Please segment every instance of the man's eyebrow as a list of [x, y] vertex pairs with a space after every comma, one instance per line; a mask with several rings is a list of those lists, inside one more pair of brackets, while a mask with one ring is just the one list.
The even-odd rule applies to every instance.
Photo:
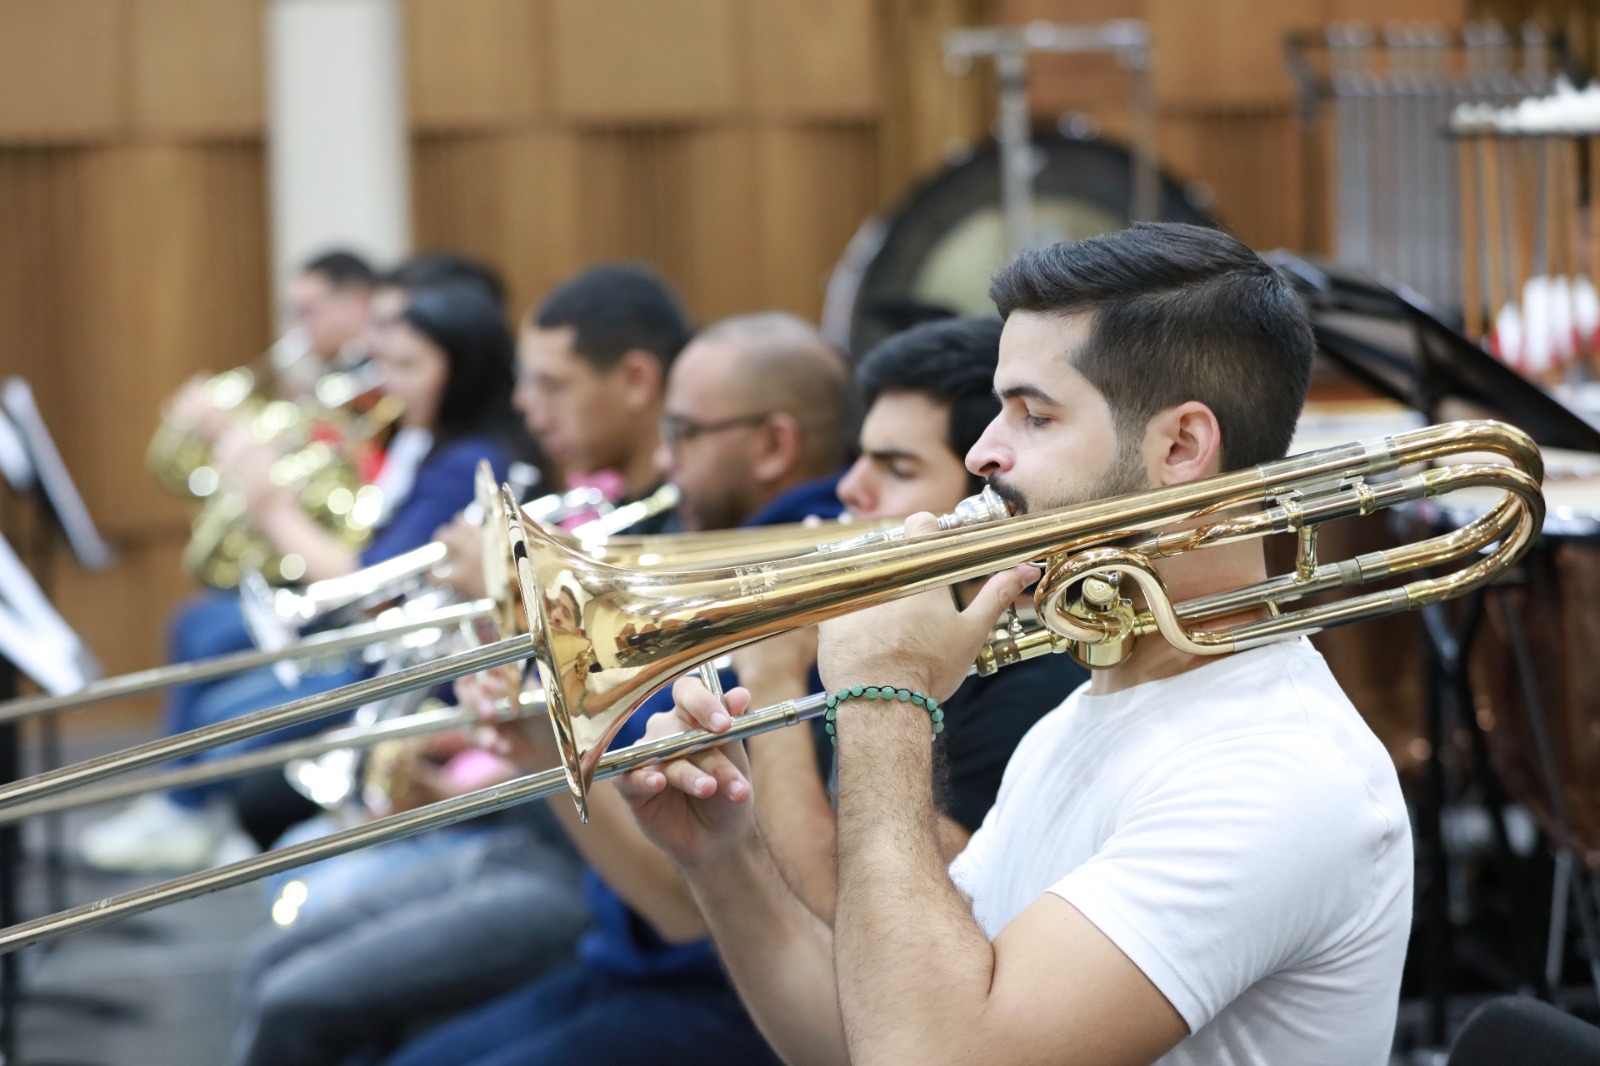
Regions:
[[1051, 396], [1035, 386], [1029, 385], [1018, 385], [995, 391], [996, 398], [1002, 401], [1013, 399], [1033, 400], [1054, 406], [1058, 405], [1056, 400]]
[[867, 449], [864, 453], [867, 457], [877, 462], [914, 461], [920, 461], [920, 456], [913, 452], [900, 449], [886, 448], [882, 449]]

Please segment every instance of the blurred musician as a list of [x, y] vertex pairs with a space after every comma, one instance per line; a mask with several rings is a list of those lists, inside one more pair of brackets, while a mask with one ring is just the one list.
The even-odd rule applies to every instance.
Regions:
[[[337, 1066], [354, 1053], [388, 1050], [425, 1019], [470, 1006], [529, 980], [568, 957], [590, 914], [578, 886], [578, 866], [570, 844], [545, 805], [529, 804], [496, 817], [332, 859], [295, 874], [305, 893], [291, 926], [269, 932], [254, 947], [231, 1061], [241, 1066]], [[541, 447], [561, 456], [570, 469], [635, 471], [630, 492], [648, 493], [661, 478], [653, 465], [666, 377], [691, 331], [680, 300], [665, 282], [642, 266], [620, 263], [587, 270], [557, 287], [526, 317], [519, 341], [515, 406]], [[414, 772], [409, 804], [426, 803], [490, 783], [514, 769], [481, 751], [460, 752], [452, 737], [440, 737]], [[468, 593], [481, 568], [478, 530], [459, 518], [437, 535], [453, 544], [451, 584]], [[290, 791], [280, 770], [247, 784], [247, 822], [264, 845], [276, 839], [284, 824], [262, 816], [260, 797]], [[592, 438], [588, 420], [615, 420], [620, 413], [630, 415], [611, 437]], [[381, 290], [373, 315], [380, 326], [387, 318]], [[572, 419], [568, 404], [588, 418]]]
[[[1410, 916], [1412, 861], [1407, 816], [1392, 763], [1307, 641], [1271, 645], [1220, 658], [1196, 658], [1149, 639], [1122, 665], [1101, 671], [1030, 731], [1009, 763], [996, 805], [948, 871], [937, 837], [928, 713], [915, 703], [846, 697], [837, 708], [839, 902], [831, 930], [788, 886], [752, 815], [746, 757], [736, 745], [632, 774], [621, 785], [645, 834], [673, 855], [709, 922], [723, 959], [763, 1031], [790, 1063], [1043, 1062], [1376, 1065], [1388, 1061]], [[1021, 513], [1158, 486], [1180, 484], [1283, 456], [1304, 398], [1312, 352], [1310, 328], [1291, 290], [1255, 254], [1218, 230], [1144, 224], [1125, 232], [1024, 254], [997, 276], [991, 292], [1006, 322], [994, 384], [1003, 406], [967, 459]], [[893, 685], [947, 698], [1004, 608], [1036, 574], [1021, 566], [992, 577], [963, 612], [939, 589], [821, 625], [819, 665], [828, 689]], [[1163, 560], [1158, 569], [1178, 602], [1265, 579], [1261, 547], [1247, 541]], [[698, 726], [720, 729], [749, 702], [741, 690], [719, 703], [695, 679], [676, 683], [677, 707], [649, 724], [650, 737]]]
[[[655, 458], [667, 371], [689, 338], [690, 329], [680, 300], [652, 270], [635, 263], [616, 263], [592, 267], [558, 286], [524, 319], [517, 343], [517, 384], [513, 400], [526, 425], [552, 463], [570, 476], [614, 472], [621, 477], [623, 504], [646, 497], [662, 484]], [[435, 535], [450, 546], [449, 580], [465, 596], [481, 596], [481, 545], [477, 528], [459, 518]], [[630, 533], [661, 533], [674, 523], [672, 512], [664, 512], [633, 527]]]
[[[721, 972], [694, 902], [673, 867], [639, 833], [616, 791], [602, 783], [590, 795], [591, 823], [582, 826], [565, 798], [550, 805], [590, 867], [585, 883], [596, 926], [580, 942], [576, 961], [424, 1035], [386, 1061], [389, 1066], [451, 1066], [482, 1063], [617, 1066], [645, 1061], [663, 1065], [716, 1063], [756, 1064], [774, 1061]], [[671, 368], [662, 424], [661, 466], [684, 492], [680, 508], [695, 529], [714, 529], [800, 521], [808, 516], [834, 517], [840, 509], [834, 490], [847, 453], [851, 405], [849, 371], [813, 327], [789, 314], [768, 313], [723, 320], [698, 334]], [[547, 725], [507, 732], [503, 753], [525, 768], [548, 767], [558, 761]], [[499, 676], [458, 686], [464, 701], [478, 706], [507, 690]], [[618, 745], [638, 738], [643, 716], [619, 735]]]
[[[274, 482], [260, 456], [235, 468], [235, 485], [258, 524], [278, 547], [302, 555], [312, 579], [344, 573], [425, 544], [435, 528], [471, 501], [475, 464], [486, 458], [502, 476], [509, 459], [506, 442], [516, 436], [511, 406], [512, 345], [501, 308], [479, 285], [458, 282], [410, 289], [403, 312], [371, 352], [385, 373], [385, 388], [405, 401], [405, 411], [378, 482], [386, 489], [385, 515], [367, 548], [358, 554], [308, 518], [288, 490]], [[209, 799], [222, 797], [223, 786], [206, 786], [143, 798], [120, 814], [88, 828], [78, 840], [83, 859], [96, 868], [125, 870], [197, 868], [209, 864], [226, 828], [225, 817], [206, 809]], [[169, 703], [167, 733], [183, 732], [330, 688], [356, 678], [354, 667], [302, 678], [297, 688], [287, 688], [269, 668], [175, 691]], [[242, 742], [243, 747], [256, 747], [315, 730], [326, 723], [314, 723]], [[204, 602], [203, 617], [225, 616], [214, 598]], [[195, 627], [193, 615], [186, 615], [177, 624], [178, 637]], [[238, 749], [232, 746], [203, 753], [195, 758], [218, 758]], [[225, 618], [239, 618], [235, 600]], [[176, 652], [193, 652], [178, 639]]]
[[[348, 369], [365, 359], [364, 337], [369, 323], [371, 298], [377, 278], [370, 264], [350, 251], [336, 250], [321, 254], [307, 262], [288, 287], [286, 308], [291, 330], [270, 353], [271, 365], [261, 369], [271, 380], [272, 391], [280, 398], [296, 399], [310, 394], [321, 376], [332, 370]], [[233, 421], [229, 412], [215, 407], [208, 395], [204, 375], [187, 381], [168, 402], [163, 413], [167, 421], [190, 432], [213, 445]]]

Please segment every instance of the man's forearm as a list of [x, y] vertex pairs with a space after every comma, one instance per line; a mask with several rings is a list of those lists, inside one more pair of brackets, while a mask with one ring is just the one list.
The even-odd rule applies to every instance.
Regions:
[[976, 1040], [993, 973], [993, 948], [971, 915], [970, 906], [949, 879], [937, 840], [937, 812], [930, 787], [932, 750], [927, 715], [912, 706], [850, 700], [839, 708], [839, 898], [834, 931], [835, 962], [841, 1009], [853, 1062], [861, 1066], [892, 1063], [976, 1061], [994, 1052]]
[[834, 849], [835, 826], [833, 814], [807, 728], [781, 730], [751, 739], [747, 744], [759, 815], [771, 851], [786, 881], [807, 907], [827, 924], [832, 923], [837, 891]]
[[707, 931], [699, 910], [673, 863], [642, 835], [621, 797], [604, 781], [590, 792], [591, 822], [584, 825], [565, 794], [553, 799], [553, 808], [581, 856], [619, 897], [649, 922], [663, 939], [679, 944], [703, 938]]
[[832, 1066], [850, 1062], [838, 1007], [830, 931], [792, 890], [777, 866], [768, 843], [754, 830], [730, 855], [709, 863], [684, 869], [685, 875], [711, 929], [725, 967], [763, 1035], [789, 1066]]

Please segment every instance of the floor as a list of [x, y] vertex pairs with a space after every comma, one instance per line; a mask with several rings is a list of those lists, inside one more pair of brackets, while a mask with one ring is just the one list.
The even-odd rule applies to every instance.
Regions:
[[[80, 932], [30, 948], [21, 954], [23, 1000], [15, 1033], [16, 1059], [2, 1066], [218, 1066], [225, 1062], [246, 941], [270, 920], [260, 885], [246, 885], [163, 908], [119, 923]], [[156, 878], [99, 874], [67, 863], [61, 883], [51, 884], [40, 861], [47, 839], [41, 825], [29, 824], [25, 840], [30, 860], [22, 880], [22, 905], [27, 918], [107, 897], [153, 882]], [[148, 736], [123, 737], [103, 732], [88, 741], [68, 740], [68, 759], [86, 758]], [[106, 810], [65, 817], [64, 835]]]

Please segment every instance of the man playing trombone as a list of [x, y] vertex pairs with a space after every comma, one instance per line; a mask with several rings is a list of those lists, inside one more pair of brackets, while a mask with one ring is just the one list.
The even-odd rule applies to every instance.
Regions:
[[[1010, 760], [997, 802], [965, 850], [947, 868], [939, 853], [931, 781], [929, 726], [1004, 608], [1037, 574], [1023, 566], [995, 575], [964, 611], [935, 591], [823, 623], [818, 654], [838, 750], [838, 905], [830, 928], [789, 888], [754, 816], [745, 754], [734, 745], [631, 774], [622, 787], [644, 832], [679, 864], [710, 927], [726, 966], [765, 1036], [789, 1062], [1202, 1063], [1380, 1064], [1388, 1058], [1410, 915], [1412, 842], [1394, 767], [1313, 649], [1303, 640], [1205, 659], [1149, 639], [1125, 661], [1104, 668], [1031, 731]], [[1216, 230], [1147, 224], [1119, 234], [1025, 254], [998, 275], [991, 291], [1006, 322], [995, 386], [1003, 408], [967, 458], [1019, 514], [1183, 483], [1283, 456], [1306, 392], [1313, 344], [1306, 319], [1288, 286], [1244, 246]], [[1175, 603], [1265, 578], [1260, 546], [1241, 540], [1157, 562]], [[674, 711], [651, 719], [649, 737], [700, 727], [724, 731], [749, 700], [736, 688], [721, 703], [694, 680], [679, 681]], [[935, 529], [920, 515], [907, 533]]]

